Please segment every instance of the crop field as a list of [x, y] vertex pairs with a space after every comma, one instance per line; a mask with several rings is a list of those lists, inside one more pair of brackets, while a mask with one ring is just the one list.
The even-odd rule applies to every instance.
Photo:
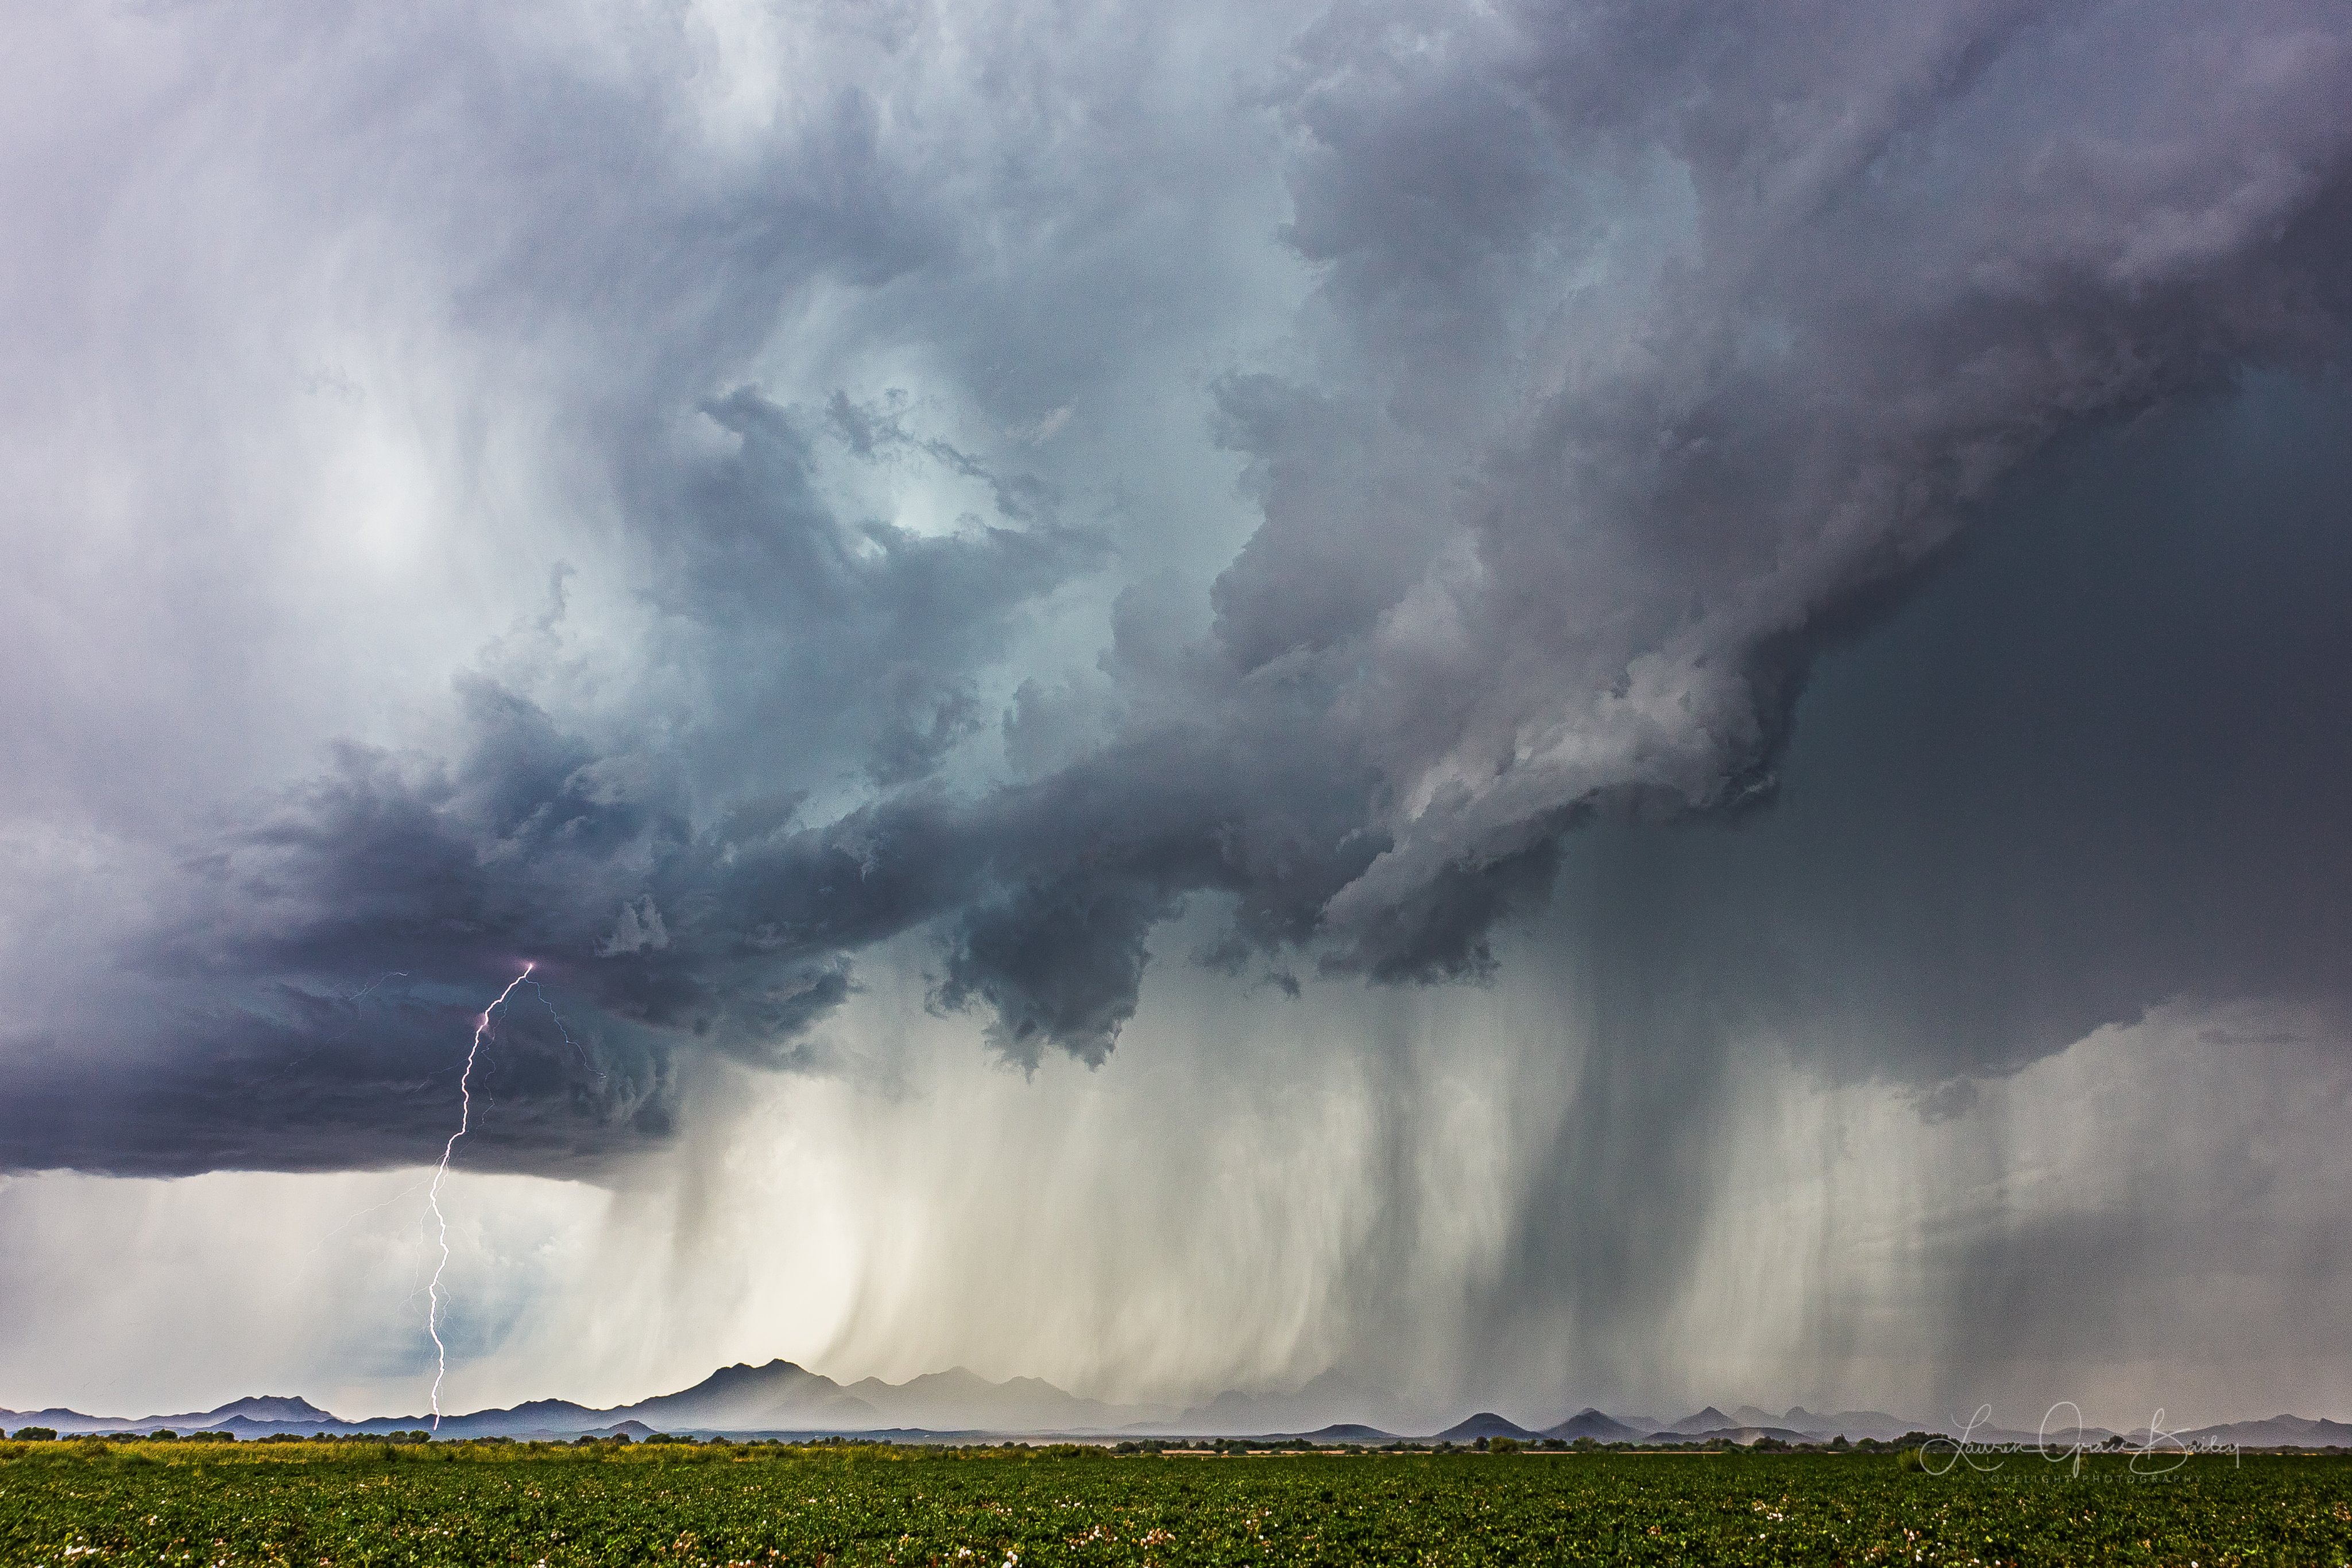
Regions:
[[1927, 1475], [1883, 1455], [1389, 1454], [1189, 1458], [1021, 1450], [959, 1453], [873, 1447], [395, 1445], [344, 1442], [239, 1445], [180, 1443], [0, 1445], [0, 1562], [52, 1568], [94, 1565], [621, 1564], [935, 1563], [1036, 1568], [1057, 1563], [1991, 1563], [2343, 1564], [2352, 1561], [2352, 1461], [2337, 1457], [2196, 1458], [2160, 1476], [2136, 1477], [2122, 1458], [2053, 1466], [2032, 1455], [2006, 1456], [1997, 1471]]

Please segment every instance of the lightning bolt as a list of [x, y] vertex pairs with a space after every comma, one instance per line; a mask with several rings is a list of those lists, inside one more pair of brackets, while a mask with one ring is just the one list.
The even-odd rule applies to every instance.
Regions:
[[346, 1005], [354, 1004], [380, 987], [386, 981], [394, 977], [405, 977], [408, 972], [401, 971], [394, 971], [383, 975], [345, 999]]
[[606, 1082], [607, 1075], [603, 1070], [595, 1068], [593, 1061], [585, 1050], [569, 1034], [567, 1027], [541, 983], [530, 978], [528, 967], [525, 977], [540, 996], [565, 1044], [574, 1051], [583, 1066], [594, 1071], [600, 1083]]
[[460, 1125], [445, 1145], [445, 1151], [428, 1189], [428, 1207], [438, 1229], [439, 1260], [428, 1286], [428, 1332], [436, 1348], [436, 1373], [431, 1390], [432, 1425], [436, 1431], [441, 1416], [437, 1396], [446, 1371], [446, 1347], [437, 1333], [438, 1285], [449, 1259], [446, 1218], [436, 1200], [441, 1184], [446, 1175], [456, 1142], [467, 1134], [470, 1119], [470, 1075], [478, 1051], [491, 1026], [492, 1016], [517, 988], [530, 978], [536, 963], [528, 961], [520, 972], [478, 1017], [460, 1082], [462, 1106]]

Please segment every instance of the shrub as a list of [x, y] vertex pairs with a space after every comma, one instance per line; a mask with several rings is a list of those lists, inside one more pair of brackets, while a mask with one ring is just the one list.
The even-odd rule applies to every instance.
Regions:
[[58, 1440], [58, 1434], [55, 1429], [42, 1427], [29, 1426], [18, 1429], [11, 1435], [15, 1440], [27, 1442]]

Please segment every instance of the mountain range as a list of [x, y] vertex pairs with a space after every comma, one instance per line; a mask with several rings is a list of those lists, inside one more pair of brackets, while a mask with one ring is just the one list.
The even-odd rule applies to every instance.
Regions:
[[[436, 1429], [443, 1437], [709, 1435], [953, 1437], [1308, 1437], [1323, 1442], [1381, 1443], [1423, 1427], [1402, 1416], [1383, 1393], [1326, 1373], [1292, 1395], [1226, 1393], [1191, 1409], [1112, 1404], [1079, 1397], [1036, 1378], [992, 1382], [960, 1366], [892, 1385], [873, 1377], [845, 1385], [782, 1359], [721, 1368], [690, 1388], [606, 1409], [551, 1399], [443, 1417]], [[1529, 1428], [1483, 1410], [1431, 1436], [1458, 1444], [1493, 1438], [1682, 1442], [1712, 1439], [1748, 1444], [1768, 1437], [1789, 1442], [1894, 1440], [1914, 1431], [1956, 1428], [1866, 1409], [1818, 1414], [1797, 1406], [1777, 1415], [1748, 1405], [1727, 1412], [1711, 1405], [1675, 1421], [1586, 1408], [1546, 1428]], [[0, 1412], [0, 1428], [47, 1427], [63, 1434], [218, 1431], [247, 1438], [279, 1434], [381, 1434], [435, 1427], [430, 1417], [418, 1416], [346, 1421], [295, 1396], [246, 1397], [211, 1410], [136, 1417], [99, 1416], [62, 1408]], [[2352, 1424], [2282, 1415], [2160, 1436], [2191, 1444], [2314, 1448], [2352, 1446]], [[1979, 1427], [1970, 1435], [1979, 1441], [2032, 1443], [2033, 1432]], [[2093, 1427], [2080, 1440], [2094, 1445], [2115, 1434]], [[2121, 1435], [2136, 1447], [2150, 1440], [2145, 1429]]]

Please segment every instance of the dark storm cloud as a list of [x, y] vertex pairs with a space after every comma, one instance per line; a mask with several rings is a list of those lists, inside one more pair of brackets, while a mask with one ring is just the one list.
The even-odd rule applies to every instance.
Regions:
[[[485, 1000], [478, 987], [418, 986], [406, 977], [384, 975], [365, 996], [322, 996], [291, 985], [243, 990], [235, 1006], [204, 1010], [127, 1001], [108, 1021], [120, 1040], [145, 1035], [165, 1045], [93, 1052], [83, 1040], [18, 1040], [5, 1134], [11, 1151], [77, 1150], [79, 1167], [117, 1176], [173, 1176], [196, 1169], [354, 1169], [430, 1161], [458, 1124], [462, 1051]], [[668, 1045], [619, 1020], [562, 1016], [571, 1040], [538, 995], [524, 988], [497, 1017], [496, 1049], [484, 1054], [469, 1083], [475, 1113], [467, 1155], [477, 1167], [589, 1172], [606, 1164], [614, 1145], [670, 1132]]]
[[[1346, 668], [1338, 699], [1392, 793], [1381, 816], [1395, 844], [1324, 912], [1342, 959], [1404, 972], [1457, 952], [1500, 904], [1491, 884], [1590, 807], [1615, 801], [1647, 816], [1730, 807], [1766, 785], [1817, 624], [1920, 570], [2002, 473], [2060, 433], [2221, 381], [2243, 361], [2330, 349], [2344, 304], [2345, 148], [2325, 103], [2347, 62], [2341, 39], [2311, 36], [2307, 12], [2175, 12], [2160, 37], [2121, 13], [1958, 9], [1859, 16], [1811, 29], [1549, 11], [1517, 16], [1499, 45], [1475, 22], [1419, 29], [1395, 14], [1341, 13], [1301, 45], [1300, 113], [1326, 145], [1318, 175], [1369, 165], [1362, 205], [1388, 212], [1400, 126], [1359, 106], [1375, 101], [1442, 144], [1458, 134], [1452, 110], [1504, 79], [1588, 190], [1647, 157], [1669, 159], [1664, 226], [1685, 228], [1646, 277], [1615, 279], [1585, 203], [1565, 192], [1535, 230], [1476, 205], [1486, 173], [1467, 180], [1460, 255], [1479, 264], [1469, 282], [1427, 265], [1430, 225], [1322, 215], [1332, 346], [1385, 394], [1370, 435], [1339, 436], [1312, 388], [1288, 400], [1311, 440], [1287, 439], [1276, 392], [1251, 387], [1234, 441], [1261, 430], [1267, 524], [1217, 588], [1225, 650], [1255, 665], [1282, 653]], [[1357, 490], [1380, 450], [1443, 451], [1470, 405], [1531, 375], [1546, 331], [1592, 337], [1559, 353], [1559, 391], [1524, 401], [1454, 481], [1443, 543]], [[1413, 402], [1421, 330], [1436, 321], [1449, 348], [1492, 340], [1486, 378], [1434, 411]], [[2148, 96], [2220, 79], [2225, 108], [2168, 122]], [[1509, 277], [1531, 258], [1601, 277], [1566, 291]], [[1525, 159], [1491, 177], [1523, 198], [1546, 187]], [[1639, 222], [1643, 205], [1617, 192], [1612, 222]], [[2261, 191], [2286, 203], [2242, 224]], [[1277, 608], [1303, 607], [1289, 643]]]
[[2352, 538], [2342, 527], [2343, 433], [2352, 423], [2341, 388], [2294, 391], [2271, 382], [2221, 405], [2154, 419], [2050, 464], [1968, 545], [1944, 579], [1854, 652], [1832, 658], [1809, 694], [1798, 752], [1775, 810], [1728, 831], [1614, 842], [1594, 869], [1613, 884], [1645, 883], [1681, 942], [1714, 955], [1719, 983], [1759, 999], [1749, 1011], [1843, 1076], [1886, 1069], [2000, 1072], [2168, 997], [2308, 996], [2337, 989], [2352, 915], [2336, 891], [2352, 870], [2352, 845], [2339, 830], [2352, 772], [2352, 640], [2336, 606], [2352, 572]]
[[[1402, 4], [1333, 7], [1228, 112], [1287, 134], [1288, 246], [1318, 277], [1278, 366], [1228, 362], [1214, 383], [1216, 441], [1238, 460], [1256, 529], [1213, 587], [1204, 637], [1132, 589], [1118, 605], [1092, 742], [1037, 747], [1068, 760], [1010, 783], [948, 766], [984, 734], [980, 684], [1034, 606], [1114, 557], [1016, 457], [965, 450], [895, 401], [781, 402], [738, 371], [785, 298], [819, 277], [868, 302], [847, 332], [939, 340], [973, 366], [1076, 360], [1115, 310], [1087, 267], [1102, 192], [1194, 178], [1126, 129], [1083, 54], [1052, 58], [1098, 119], [1080, 154], [1015, 116], [1002, 167], [982, 152], [946, 172], [897, 153], [893, 114], [920, 118], [871, 80], [819, 97], [777, 146], [709, 178], [671, 160], [604, 183], [665, 135], [658, 105], [606, 120], [580, 109], [578, 147], [509, 104], [469, 116], [501, 185], [539, 150], [561, 173], [460, 298], [499, 321], [543, 308], [588, 319], [583, 379], [643, 354], [655, 364], [581, 393], [645, 552], [664, 661], [696, 695], [677, 706], [571, 717], [486, 674], [460, 682], [471, 747], [448, 761], [359, 751], [205, 848], [143, 959], [154, 988], [109, 1120], [9, 1113], [5, 1163], [152, 1168], [415, 1157], [444, 1109], [353, 1145], [340, 1097], [446, 1051], [452, 1017], [372, 1013], [346, 1081], [314, 1065], [248, 1084], [242, 1123], [207, 1098], [207, 1064], [294, 1051], [306, 1029], [281, 998], [337, 994], [383, 968], [491, 987], [527, 956], [576, 999], [601, 1085], [569, 1076], [502, 1136], [518, 1165], [659, 1131], [669, 1053], [698, 1046], [787, 1063], [849, 990], [860, 949], [923, 927], [943, 943], [936, 1004], [980, 1010], [1003, 1055], [1034, 1065], [1049, 1046], [1099, 1062], [1134, 1011], [1153, 928], [1199, 893], [1232, 906], [1217, 964], [1280, 980], [1298, 960], [1391, 983], [1486, 974], [1497, 923], [1543, 903], [1572, 828], [1738, 813], [1769, 800], [1798, 693], [1823, 639], [1927, 570], [2018, 465], [2063, 439], [2271, 364], [2315, 363], [2338, 341], [2352, 235], [2352, 29], [2305, 5], [1944, 5], [1750, 17], [1679, 6], [1464, 8]], [[848, 464], [922, 464], [986, 492], [992, 514], [940, 535], [845, 516], [813, 476], [834, 450]], [[1067, 159], [1069, 240], [1032, 288], [977, 236], [1000, 212], [1060, 233], [1027, 160]], [[1702, 1021], [1652, 1019], [1663, 1051], [1703, 1061], [1721, 1047]], [[62, 1034], [21, 1051], [33, 1082], [101, 1048]], [[1053, 728], [1043, 687], [1025, 687], [1004, 727], [1015, 741]], [[720, 455], [662, 439], [688, 407], [725, 436]], [[174, 1139], [181, 1113], [278, 1134]]]
[[[1739, 1053], [1788, 1060], [1827, 1082], [1906, 1082], [1923, 1122], [1969, 1117], [2006, 1078], [2108, 1025], [2133, 1026], [2162, 1004], [2341, 1005], [2352, 844], [2340, 829], [2352, 800], [2352, 635], [2337, 608], [2352, 572], [2352, 537], [2342, 528], [2352, 409], [2344, 392], [2268, 382], [2088, 441], [2021, 472], [1990, 521], [1914, 600], [1822, 660], [1805, 695], [1771, 809], [1655, 830], [1605, 823], [1566, 844], [1555, 904], [1516, 951], [1556, 999], [1562, 1034], [1592, 1040], [1586, 1079], [1543, 1158], [1480, 1327], [1491, 1364], [1516, 1365], [1572, 1338], [1590, 1396], [1644, 1384], [1644, 1329], [1685, 1291], [1738, 1128]], [[2202, 1192], [2177, 1213], [2161, 1203], [2105, 1217], [2018, 1217], [2018, 1230], [1960, 1246], [1930, 1292], [1951, 1324], [1953, 1399], [1987, 1369], [2068, 1337], [2002, 1328], [2084, 1310], [2084, 1283], [2162, 1268], [2151, 1255], [2221, 1246]], [[2169, 1127], [2146, 1155], [2152, 1167], [2210, 1134]], [[2232, 1164], [2183, 1155], [2177, 1180], [2189, 1188]], [[2217, 1071], [2236, 1094], [2276, 1093], [2261, 1071]], [[2129, 1318], [2134, 1290], [2115, 1286], [2095, 1320]], [[2083, 1249], [2072, 1270], [2045, 1266], [2069, 1245]], [[2100, 1267], [2158, 1235], [2124, 1267]]]

